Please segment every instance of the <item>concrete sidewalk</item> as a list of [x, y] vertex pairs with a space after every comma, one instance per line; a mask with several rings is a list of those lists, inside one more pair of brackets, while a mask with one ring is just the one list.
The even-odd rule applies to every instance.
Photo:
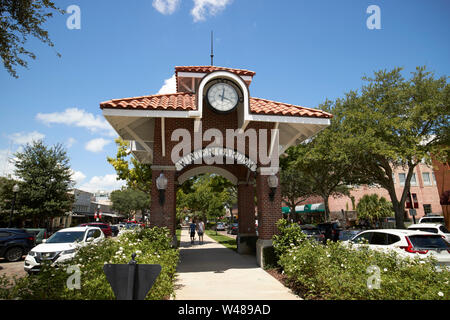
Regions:
[[265, 271], [257, 266], [255, 256], [249, 255], [240, 255], [218, 243], [205, 235], [203, 244], [198, 244], [198, 234], [194, 245], [191, 244], [188, 229], [183, 229], [181, 234], [180, 255], [180, 262], [177, 269], [176, 294], [175, 300], [302, 300]]

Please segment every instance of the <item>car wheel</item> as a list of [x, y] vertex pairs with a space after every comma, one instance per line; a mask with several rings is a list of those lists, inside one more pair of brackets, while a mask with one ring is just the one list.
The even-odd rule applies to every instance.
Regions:
[[14, 262], [18, 261], [22, 258], [23, 254], [23, 252], [22, 248], [18, 247], [15, 247], [8, 249], [5, 255], [6, 260], [10, 262]]

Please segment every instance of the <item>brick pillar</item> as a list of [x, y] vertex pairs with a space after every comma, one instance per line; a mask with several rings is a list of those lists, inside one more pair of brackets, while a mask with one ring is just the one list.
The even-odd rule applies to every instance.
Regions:
[[[175, 232], [176, 228], [175, 221], [176, 223], [176, 199], [175, 176], [175, 170], [170, 170], [161, 171], [163, 170], [152, 169], [152, 182], [151, 201], [150, 222], [150, 226], [167, 227], [170, 231], [170, 233], [176, 242], [176, 236]], [[160, 195], [159, 191], [156, 186], [156, 180], [160, 175], [161, 172], [163, 172], [168, 181], [167, 187], [165, 191], [165, 201], [163, 205], [160, 204]]]
[[258, 211], [258, 235], [259, 237], [257, 243], [257, 262], [259, 266], [263, 267], [263, 248], [272, 246], [272, 236], [278, 233], [276, 225], [277, 221], [282, 218], [282, 208], [280, 186], [277, 187], [273, 201], [271, 201], [269, 196], [270, 190], [268, 183], [268, 175], [263, 175], [259, 172], [256, 178], [256, 188]]
[[237, 239], [238, 253], [244, 254], [245, 253], [253, 253], [255, 250], [256, 233], [255, 226], [255, 205], [254, 201], [255, 193], [255, 186], [252, 184], [242, 183], [238, 183], [237, 189], [238, 193], [238, 211], [239, 233]]

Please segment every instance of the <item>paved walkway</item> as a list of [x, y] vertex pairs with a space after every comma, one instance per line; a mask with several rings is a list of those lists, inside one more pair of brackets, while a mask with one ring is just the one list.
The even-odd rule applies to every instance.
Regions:
[[255, 257], [251, 255], [241, 255], [219, 244], [205, 235], [203, 244], [198, 244], [198, 235], [194, 245], [191, 245], [188, 229], [183, 229], [181, 234], [180, 255], [180, 263], [177, 270], [176, 295], [176, 300], [301, 300], [296, 295], [265, 271], [257, 266]]

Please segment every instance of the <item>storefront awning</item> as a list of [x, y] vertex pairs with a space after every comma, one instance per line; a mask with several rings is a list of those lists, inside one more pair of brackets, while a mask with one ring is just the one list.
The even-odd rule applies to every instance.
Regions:
[[[324, 203], [318, 203], [314, 204], [309, 204], [298, 206], [295, 207], [295, 212], [298, 213], [316, 213], [325, 212], [325, 210]], [[282, 207], [282, 213], [286, 214], [290, 212], [290, 208], [288, 207]]]

